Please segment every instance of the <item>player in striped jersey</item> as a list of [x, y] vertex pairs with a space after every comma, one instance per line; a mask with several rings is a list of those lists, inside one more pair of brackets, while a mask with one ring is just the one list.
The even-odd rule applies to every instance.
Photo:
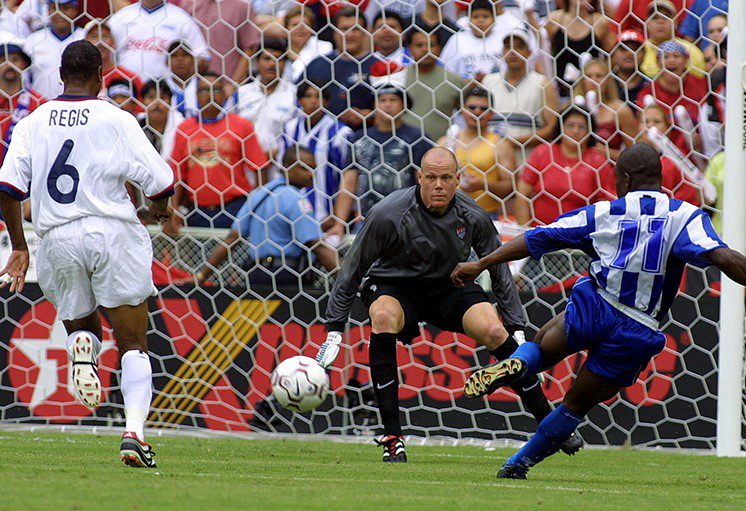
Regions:
[[475, 397], [490, 393], [498, 388], [550, 368], [571, 354], [587, 349], [587, 358], [562, 404], [543, 420], [532, 439], [504, 464], [497, 477], [525, 479], [529, 468], [557, 451], [559, 447], [575, 430], [586, 414], [597, 404], [613, 398], [620, 390], [635, 383], [639, 373], [665, 345], [665, 338], [658, 328], [674, 301], [686, 263], [701, 267], [714, 265], [739, 284], [746, 285], [746, 257], [727, 247], [718, 236], [705, 212], [688, 203], [667, 197], [661, 190], [662, 173], [659, 154], [650, 145], [640, 143], [626, 150], [620, 156], [616, 169], [618, 200], [597, 203], [560, 216], [554, 223], [528, 231], [476, 262], [459, 264], [452, 274], [453, 282], [460, 286], [491, 266], [530, 256], [539, 259], [546, 253], [566, 248], [583, 250], [593, 259], [587, 276], [577, 282], [564, 312], [544, 325], [534, 340], [519, 347], [509, 359], [475, 372], [467, 381], [464, 389], [466, 396]]
[[[282, 139], [282, 153], [289, 147], [301, 146], [309, 148], [314, 155], [317, 167], [314, 173], [314, 184], [307, 193], [307, 198], [313, 205], [316, 218], [323, 227], [328, 228], [325, 222], [329, 222], [333, 211], [333, 199], [339, 190], [341, 175], [347, 163], [348, 152], [351, 145], [349, 141], [353, 133], [349, 127], [339, 121], [333, 115], [326, 113], [330, 95], [329, 89], [317, 80], [309, 79], [300, 83], [297, 88], [297, 99], [300, 106], [300, 114], [285, 126]], [[339, 235], [344, 233], [342, 225], [335, 222]], [[282, 162], [282, 154], [279, 154], [277, 159]]]

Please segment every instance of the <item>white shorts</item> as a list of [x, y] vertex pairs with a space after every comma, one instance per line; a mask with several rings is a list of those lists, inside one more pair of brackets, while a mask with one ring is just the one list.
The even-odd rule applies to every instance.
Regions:
[[51, 229], [45, 234], [37, 254], [38, 281], [47, 299], [56, 306], [59, 320], [70, 320], [82, 318], [94, 312], [98, 306], [112, 308], [124, 305], [138, 305], [157, 293], [152, 278], [153, 249], [151, 239], [146, 228], [142, 225], [104, 217], [85, 217]]

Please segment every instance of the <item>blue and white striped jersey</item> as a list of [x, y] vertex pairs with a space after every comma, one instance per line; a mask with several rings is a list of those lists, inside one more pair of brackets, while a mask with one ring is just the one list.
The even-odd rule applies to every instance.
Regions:
[[707, 214], [689, 203], [673, 199], [658, 191], [634, 191], [617, 200], [599, 202], [562, 215], [552, 224], [526, 232], [526, 241], [532, 257], [539, 259], [543, 254], [564, 248], [581, 249], [593, 259], [589, 272], [598, 292], [608, 301], [617, 302], [660, 322], [668, 311], [677, 292], [686, 263], [705, 268], [711, 264], [705, 256], [707, 252], [726, 245], [717, 235]]
[[314, 186], [308, 190], [306, 195], [314, 207], [316, 220], [322, 221], [333, 212], [333, 201], [338, 191], [342, 173], [345, 168], [351, 144], [350, 139], [353, 133], [349, 127], [327, 114], [308, 130], [306, 126], [306, 116], [300, 115], [291, 120], [284, 128], [280, 150], [277, 159], [281, 162], [285, 150], [293, 144], [298, 144], [307, 148], [314, 154], [317, 166], [314, 176]]

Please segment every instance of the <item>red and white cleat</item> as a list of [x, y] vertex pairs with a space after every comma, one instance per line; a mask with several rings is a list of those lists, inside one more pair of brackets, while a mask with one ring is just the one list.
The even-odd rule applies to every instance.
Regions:
[[88, 333], [84, 332], [78, 332], [70, 349], [70, 354], [73, 366], [73, 373], [72, 378], [77, 398], [87, 406], [93, 408], [99, 405], [101, 398], [101, 383], [97, 371], [97, 355], [94, 345], [94, 341]]
[[120, 459], [128, 466], [136, 468], [156, 468], [157, 466], [154, 460], [155, 453], [149, 444], [140, 440], [134, 432], [124, 432], [120, 447]]

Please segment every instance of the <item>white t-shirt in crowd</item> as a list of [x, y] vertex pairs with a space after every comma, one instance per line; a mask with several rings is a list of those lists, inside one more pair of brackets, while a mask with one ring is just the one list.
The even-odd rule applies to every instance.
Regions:
[[3, 8], [0, 14], [0, 26], [3, 31], [8, 31], [14, 34], [16, 37], [25, 38], [33, 32], [44, 28], [48, 21], [48, 2], [45, 0], [23, 0], [14, 12], [7, 8]]
[[117, 61], [119, 65], [132, 71], [145, 80], [162, 78], [168, 74], [167, 54], [169, 46], [176, 41], [184, 41], [198, 58], [210, 59], [210, 52], [198, 24], [190, 15], [180, 8], [170, 3], [164, 3], [153, 9], [147, 9], [138, 2], [122, 9], [111, 16], [108, 22], [117, 46]]
[[83, 30], [79, 28], [75, 29], [70, 35], [62, 39], [53, 32], [49, 27], [30, 34], [24, 44], [24, 51], [32, 58], [32, 64], [26, 74], [30, 76], [32, 88], [47, 99], [53, 99], [63, 91], [59, 70], [63, 51], [68, 44], [83, 39], [85, 35]]
[[296, 114], [296, 86], [285, 80], [280, 80], [278, 85], [272, 93], [267, 96], [258, 79], [240, 87], [237, 92], [237, 104], [235, 108], [235, 112], [253, 123], [260, 145], [264, 151], [269, 152], [278, 149], [284, 127]]
[[35, 232], [41, 237], [53, 228], [81, 218], [94, 216], [111, 218], [139, 224], [135, 209], [126, 191], [125, 180], [139, 184], [147, 197], [154, 198], [168, 195], [172, 189], [174, 179], [172, 170], [147, 139], [135, 117], [110, 103], [98, 99], [60, 96], [60, 98], [43, 104], [15, 126], [12, 140], [0, 171], [0, 189], [19, 199], [30, 192]]
[[320, 40], [315, 36], [311, 36], [299, 53], [295, 61], [287, 60], [283, 77], [287, 80], [294, 83], [302, 77], [307, 66], [310, 62], [319, 56], [324, 56], [330, 54], [334, 49], [333, 44], [327, 41]]
[[[526, 22], [510, 14], [506, 13], [497, 17], [489, 33], [484, 37], [478, 37], [474, 34], [469, 26], [452, 36], [445, 45], [440, 57], [446, 69], [455, 73], [466, 79], [472, 79], [480, 72], [486, 74], [498, 72], [502, 61], [503, 45], [504, 38], [513, 30], [522, 29], [533, 35], [533, 31]], [[538, 47], [535, 36], [531, 35], [530, 47], [534, 55]]]

